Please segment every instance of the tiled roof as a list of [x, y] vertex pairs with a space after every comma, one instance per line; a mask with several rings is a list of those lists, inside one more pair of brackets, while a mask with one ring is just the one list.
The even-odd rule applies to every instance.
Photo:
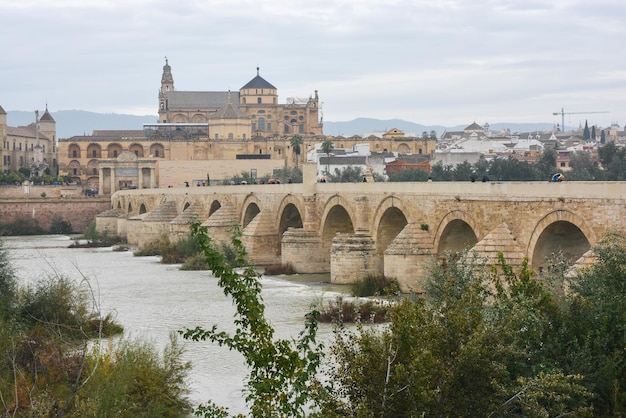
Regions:
[[[27, 126], [14, 127], [7, 126], [7, 136], [11, 136], [29, 138], [36, 139], [37, 135], [36, 129], [34, 123]], [[38, 137], [41, 139], [49, 139], [48, 137], [40, 132]]]
[[174, 111], [178, 109], [196, 109], [200, 110], [209, 108], [218, 109], [225, 105], [228, 101], [229, 93], [234, 103], [239, 103], [239, 92], [219, 91], [210, 91], [206, 92], [202, 91], [173, 91], [168, 93], [168, 108], [170, 111]]
[[359, 156], [341, 157], [329, 156], [331, 157], [320, 157], [320, 164], [325, 165], [365, 165], [367, 157], [363, 156]]
[[98, 139], [111, 138], [117, 138], [130, 137], [143, 138], [144, 134], [143, 130], [93, 130], [93, 137], [98, 137]]
[[272, 89], [276, 90], [276, 87], [271, 84], [261, 77], [258, 73], [258, 67], [257, 70], [257, 75], [245, 85], [240, 89], [260, 88], [267, 89]]
[[472, 130], [478, 130], [482, 131], [485, 129], [479, 125], [475, 122], [472, 123], [472, 124], [468, 126], [464, 129], [465, 131]]
[[245, 114], [240, 110], [238, 106], [233, 104], [230, 96], [228, 97], [228, 103], [219, 110], [210, 116], [211, 119], [247, 119], [250, 117]]
[[47, 108], [46, 109], [44, 113], [40, 119], [40, 121], [44, 121], [55, 122], [54, 118], [52, 116], [49, 112]]

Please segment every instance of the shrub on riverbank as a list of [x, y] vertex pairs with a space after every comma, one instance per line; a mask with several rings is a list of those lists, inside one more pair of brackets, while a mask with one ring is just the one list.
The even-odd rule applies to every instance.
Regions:
[[162, 356], [151, 345], [135, 341], [104, 342], [103, 338], [121, 333], [123, 329], [110, 315], [102, 316], [94, 304], [96, 300], [87, 280], [76, 283], [66, 277], [55, 275], [39, 280], [32, 286], [20, 287], [6, 253], [0, 246], [0, 416], [76, 417], [91, 416], [135, 416], [184, 417], [190, 414], [190, 404], [185, 397], [188, 392], [184, 381], [190, 364], [181, 361], [183, 350], [173, 335]]
[[400, 291], [397, 280], [388, 278], [381, 274], [376, 275], [374, 274], [367, 274], [364, 278], [358, 279], [351, 285], [353, 296], [359, 297], [380, 296], [392, 296], [398, 294]]
[[81, 237], [74, 240], [74, 243], [69, 246], [71, 248], [87, 248], [110, 247], [125, 242], [125, 240], [117, 235], [111, 234], [106, 230], [102, 232], [97, 231], [95, 222], [91, 222]]
[[322, 305], [320, 311], [319, 322], [328, 323], [356, 323], [354, 322], [380, 323], [385, 322], [389, 309], [389, 304], [384, 304], [380, 301], [368, 300], [345, 300], [342, 296], [338, 296], [337, 298]]
[[288, 275], [295, 274], [295, 269], [291, 263], [284, 264], [274, 264], [268, 265], [264, 267], [264, 275]]
[[72, 232], [71, 223], [65, 220], [59, 215], [55, 215], [52, 220], [50, 226], [47, 230], [43, 228], [37, 218], [27, 217], [18, 218], [12, 222], [0, 224], [0, 231], [1, 235], [8, 236], [42, 235], [45, 234], [68, 234]]
[[41, 235], [47, 233], [41, 226], [36, 218], [25, 217], [23, 218], [19, 218], [9, 223], [4, 223], [0, 225], [0, 230], [2, 231], [2, 235], [9, 236], [34, 235]]
[[[135, 251], [134, 256], [161, 256], [161, 262], [165, 264], [182, 264], [181, 270], [207, 270], [208, 266], [204, 256], [198, 245], [197, 238], [191, 235], [185, 239], [172, 243], [167, 235], [160, 236], [160, 238], [149, 243], [140, 250]], [[222, 242], [216, 245], [220, 252], [224, 255], [227, 262], [234, 267], [243, 267], [237, 259], [237, 255], [234, 248], [226, 243]]]

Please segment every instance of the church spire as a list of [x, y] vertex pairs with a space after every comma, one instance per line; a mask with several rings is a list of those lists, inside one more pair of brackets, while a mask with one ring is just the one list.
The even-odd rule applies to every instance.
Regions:
[[168, 91], [172, 91], [174, 88], [174, 82], [172, 74], [170, 65], [169, 65], [167, 57], [165, 57], [165, 65], [163, 66], [163, 70], [161, 84], [162, 84], [161, 88], [161, 92], [164, 93]]

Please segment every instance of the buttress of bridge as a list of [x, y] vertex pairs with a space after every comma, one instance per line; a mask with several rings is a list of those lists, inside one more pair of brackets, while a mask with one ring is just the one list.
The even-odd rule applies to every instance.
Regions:
[[488, 234], [470, 250], [475, 251], [479, 258], [485, 258], [488, 265], [499, 264], [498, 253], [502, 252], [506, 263], [516, 267], [520, 267], [525, 257], [524, 253], [514, 237], [511, 230], [507, 224], [503, 222]]
[[569, 278], [575, 277], [579, 273], [586, 268], [592, 267], [597, 260], [597, 255], [593, 248], [583, 254], [567, 271], [565, 276]]
[[431, 255], [433, 252], [433, 239], [428, 231], [421, 225], [416, 223], [412, 223], [406, 225], [400, 233], [395, 238], [385, 251], [385, 254], [394, 255]]
[[174, 201], [166, 201], [151, 212], [142, 220], [145, 222], [166, 222], [168, 223], [177, 217], [178, 215], [176, 204]]
[[188, 207], [179, 215], [170, 222], [172, 224], [178, 224], [176, 225], [184, 224], [188, 224], [192, 222], [198, 221], [202, 221], [204, 219], [201, 219], [203, 209], [201, 204], [198, 202], [194, 202]]
[[202, 224], [203, 226], [212, 227], [220, 227], [233, 226], [238, 225], [237, 218], [238, 220], [238, 215], [236, 212], [235, 206], [231, 203], [225, 203], [206, 220]]

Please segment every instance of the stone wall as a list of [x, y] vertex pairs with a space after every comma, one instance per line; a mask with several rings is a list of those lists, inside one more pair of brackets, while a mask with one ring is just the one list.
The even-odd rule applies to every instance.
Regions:
[[90, 223], [95, 221], [97, 215], [109, 209], [111, 204], [109, 198], [44, 198], [13, 199], [6, 199], [0, 200], [0, 218], [2, 223], [11, 223], [23, 218], [34, 218], [38, 220], [40, 226], [48, 231], [52, 221], [55, 217], [59, 217], [63, 220], [70, 223], [74, 232], [82, 233]]
[[64, 197], [76, 197], [84, 195], [81, 185], [49, 185], [43, 186], [31, 185], [27, 186], [23, 185], [2, 185], [0, 188], [0, 198], [4, 199], [11, 198], [40, 198], [44, 192], [47, 198], [53, 197], [57, 198]]
[[191, 187], [197, 186], [197, 182], [206, 181], [208, 174], [212, 183], [220, 181], [237, 175], [241, 175], [242, 171], [249, 173], [253, 169], [257, 169], [257, 178], [273, 174], [273, 170], [285, 168], [285, 164], [283, 160], [266, 160], [204, 160], [176, 161], [158, 161], [158, 183], [161, 188], [166, 188], [170, 185], [174, 187], [183, 187], [187, 181]]

